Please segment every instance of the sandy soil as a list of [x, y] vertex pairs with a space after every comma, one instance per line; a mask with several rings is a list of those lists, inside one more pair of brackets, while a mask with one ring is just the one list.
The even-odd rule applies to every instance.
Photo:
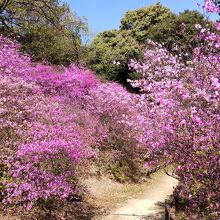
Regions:
[[[159, 171], [152, 176], [147, 183], [136, 186], [127, 185], [115, 184], [111, 182], [99, 185], [93, 184], [92, 190], [95, 195], [101, 199], [105, 191], [105, 205], [112, 204], [113, 208], [112, 206], [106, 213], [101, 216], [93, 218], [96, 220], [160, 220], [163, 218], [164, 208], [164, 202], [169, 196], [173, 192], [173, 188], [179, 183], [174, 178], [167, 176], [163, 171]], [[124, 187], [127, 188], [123, 190]]]
[[[174, 179], [168, 176], [162, 171], [158, 171], [157, 173], [153, 174], [149, 180], [143, 183], [139, 184], [121, 184], [107, 178], [98, 179], [94, 178], [90, 178], [83, 181], [85, 185], [90, 193], [90, 195], [88, 198], [88, 202], [100, 210], [100, 215], [93, 218], [93, 220], [160, 220], [163, 218], [164, 208], [164, 202], [167, 197], [172, 193], [173, 187], [177, 185], [177, 180]], [[3, 213], [0, 213], [0, 220], [18, 220], [21, 218], [10, 216], [4, 216]]]

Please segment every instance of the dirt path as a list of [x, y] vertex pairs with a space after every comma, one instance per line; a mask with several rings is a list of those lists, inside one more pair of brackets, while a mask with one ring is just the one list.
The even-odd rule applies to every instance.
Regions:
[[137, 195], [137, 197], [130, 198], [122, 204], [118, 205], [115, 209], [111, 211], [111, 214], [96, 219], [103, 220], [160, 220], [163, 218], [164, 206], [164, 202], [167, 197], [172, 193], [173, 187], [177, 185], [177, 181], [160, 171], [155, 174], [151, 176], [151, 178], [148, 183], [146, 188], [141, 195]]

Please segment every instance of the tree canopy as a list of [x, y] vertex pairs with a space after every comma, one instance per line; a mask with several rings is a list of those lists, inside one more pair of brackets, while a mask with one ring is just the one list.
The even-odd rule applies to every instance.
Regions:
[[[57, 0], [39, 0], [35, 1], [29, 0], [19, 0], [11, 1], [9, 0], [6, 6], [0, 15], [0, 33], [13, 37], [22, 43], [23, 49], [27, 52], [32, 54], [33, 58], [37, 61], [45, 60], [52, 64], [70, 64], [72, 61], [79, 62], [79, 56], [82, 36], [88, 32], [87, 19], [79, 17], [76, 13], [72, 12], [67, 4], [61, 3]], [[0, 0], [0, 4], [5, 5], [6, 1]]]
[[122, 19], [119, 30], [115, 30], [105, 31], [97, 35], [92, 43], [91, 48], [90, 48], [93, 52], [91, 58], [91, 67], [99, 74], [111, 80], [117, 81], [127, 86], [127, 78], [136, 78], [137, 76], [128, 67], [126, 63], [132, 59], [137, 59], [141, 58], [141, 51], [145, 46], [146, 39], [151, 39], [162, 44], [170, 51], [174, 54], [173, 47], [177, 45], [180, 51], [190, 55], [193, 49], [196, 45], [195, 38], [194, 38], [196, 31], [195, 24], [199, 23], [199, 24], [204, 25], [208, 23], [202, 14], [196, 11], [191, 11], [187, 10], [177, 15], [171, 12], [168, 8], [163, 6], [159, 3], [154, 5], [149, 7], [145, 7], [132, 11], [128, 11]]
[[136, 40], [141, 43], [145, 42], [148, 37], [150, 33], [150, 28], [153, 27], [164, 20], [168, 18], [172, 18], [174, 15], [170, 10], [169, 8], [163, 6], [159, 3], [156, 4], [148, 7], [144, 7], [133, 11], [127, 11], [125, 15], [123, 19], [122, 17], [120, 29], [121, 31], [126, 30], [127, 33]]
[[149, 38], [160, 43], [162, 43], [170, 52], [176, 46], [179, 48], [178, 53], [185, 54], [188, 56], [190, 55], [197, 44], [196, 38], [195, 38], [197, 31], [195, 24], [199, 24], [203, 26], [207, 25], [208, 23], [211, 27], [211, 22], [208, 22], [202, 14], [197, 11], [195, 11], [185, 10], [178, 15], [174, 15], [170, 17], [168, 17], [160, 22], [149, 28], [149, 32], [148, 37]]
[[93, 52], [91, 59], [91, 64], [98, 74], [103, 76], [109, 80], [118, 81], [126, 85], [126, 80], [131, 72], [128, 69], [127, 64], [132, 57], [139, 57], [140, 53], [140, 47], [138, 43], [135, 39], [128, 35], [129, 34], [125, 31], [110, 30], [112, 31], [105, 31], [97, 35], [92, 44], [91, 49]]

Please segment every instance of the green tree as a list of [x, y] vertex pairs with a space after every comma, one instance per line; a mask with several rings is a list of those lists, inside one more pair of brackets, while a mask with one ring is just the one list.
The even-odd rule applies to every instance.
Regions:
[[158, 3], [158, 4], [148, 7], [139, 9], [134, 11], [128, 11], [125, 16], [121, 21], [121, 25], [119, 30], [104, 31], [96, 36], [90, 47], [92, 54], [90, 57], [91, 61], [91, 66], [98, 74], [103, 76], [109, 80], [117, 81], [128, 87], [129, 87], [129, 83], [127, 83], [127, 79], [130, 78], [134, 79], [138, 77], [135, 73], [129, 70], [128, 64], [131, 59], [141, 59], [141, 51], [143, 47], [145, 41], [148, 37], [149, 34], [148, 29], [152, 26], [173, 15], [169, 9], [163, 6]]
[[159, 23], [168, 18], [173, 18], [174, 14], [171, 12], [169, 8], [163, 6], [159, 3], [156, 4], [148, 7], [144, 7], [133, 11], [128, 11], [122, 19], [121, 22], [120, 30], [126, 30], [128, 34], [140, 43], [144, 43], [149, 36], [150, 32], [150, 29]]
[[185, 54], [185, 58], [188, 59], [192, 53], [193, 50], [196, 46], [198, 42], [195, 37], [199, 31], [195, 28], [195, 24], [200, 24], [203, 26], [209, 24], [210, 27], [212, 27], [212, 22], [207, 21], [207, 20], [202, 14], [197, 11], [184, 10], [186, 11], [182, 12], [178, 15], [174, 15], [171, 17], [165, 19], [153, 26], [149, 28], [149, 33], [148, 37], [153, 40], [164, 44], [164, 45], [169, 51], [173, 52], [173, 49], [176, 45], [178, 48], [178, 53]]
[[[213, 23], [207, 21], [202, 14], [196, 11], [192, 11], [186, 10], [178, 15], [171, 12], [168, 8], [163, 6], [159, 3], [152, 6], [142, 8], [132, 11], [128, 11], [122, 19], [119, 30], [104, 31], [96, 36], [90, 48], [92, 50], [90, 58], [91, 62], [90, 63], [92, 68], [99, 74], [106, 77], [108, 79], [117, 81], [127, 86], [127, 78], [134, 78], [139, 77], [129, 70], [127, 63], [133, 58], [140, 59], [140, 52], [145, 46], [146, 39], [151, 39], [158, 42], [163, 43], [166, 48], [173, 53], [178, 53], [172, 50], [174, 46], [178, 46], [179, 52], [187, 55], [183, 59], [189, 59], [193, 49], [197, 44], [194, 37], [198, 31], [196, 29], [194, 25], [198, 23], [202, 25], [211, 24]], [[121, 64], [117, 65], [113, 63], [115, 61]]]
[[[17, 40], [21, 42], [25, 51], [32, 54], [34, 60], [38, 61], [45, 60], [52, 64], [63, 64], [67, 65], [73, 62], [79, 62], [81, 50], [82, 37], [88, 33], [88, 28], [86, 18], [81, 18], [71, 11], [67, 4], [60, 4], [58, 0], [34, 0], [36, 1], [28, 0], [10, 0], [0, 16], [0, 33], [11, 36], [16, 37]], [[0, 0], [0, 2], [4, 3], [3, 0]]]
[[92, 53], [91, 60], [91, 64], [94, 70], [100, 75], [104, 77], [109, 80], [117, 81], [127, 86], [127, 78], [131, 77], [132, 72], [129, 69], [127, 64], [131, 58], [136, 58], [141, 56], [139, 43], [135, 39], [128, 35], [129, 34], [125, 31], [110, 30], [112, 31], [105, 31], [97, 35], [90, 47]]

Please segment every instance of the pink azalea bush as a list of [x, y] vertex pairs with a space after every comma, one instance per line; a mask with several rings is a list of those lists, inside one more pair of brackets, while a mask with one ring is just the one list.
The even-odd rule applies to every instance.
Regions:
[[[75, 181], [75, 167], [86, 159], [100, 157], [103, 147], [108, 145], [115, 150], [114, 159], [120, 151], [120, 157], [128, 158], [128, 155], [133, 156], [136, 146], [143, 146], [143, 143], [138, 142], [144, 130], [134, 126], [137, 118], [143, 121], [142, 109], [135, 105], [140, 101], [118, 84], [102, 84], [91, 71], [73, 65], [68, 68], [62, 66], [54, 67], [38, 63], [32, 63], [29, 57], [19, 52], [20, 45], [2, 36], [0, 46], [2, 53], [0, 63], [1, 85], [0, 89], [1, 99], [0, 105], [1, 123], [0, 131], [1, 137], [1, 166], [4, 165], [1, 181], [3, 201], [17, 204], [26, 203], [30, 209], [36, 202], [53, 198], [58, 199], [66, 199], [74, 193]], [[130, 122], [126, 124], [122, 123], [125, 118], [130, 118]]]
[[[193, 59], [186, 63], [181, 55], [174, 55], [170, 53], [161, 45], [150, 40], [147, 41], [147, 48], [142, 61], [132, 60], [129, 67], [137, 72], [143, 77], [138, 80], [130, 81], [133, 87], [139, 87], [142, 94], [131, 94], [123, 87], [115, 83], [101, 83], [91, 71], [74, 65], [68, 68], [62, 66], [54, 67], [39, 63], [32, 63], [30, 57], [19, 52], [20, 45], [0, 35], [0, 169], [0, 187], [1, 197], [5, 203], [21, 204], [26, 203], [30, 209], [37, 202], [52, 199], [69, 199], [74, 192], [76, 184], [76, 167], [86, 160], [103, 158], [104, 162], [113, 161], [130, 163], [129, 168], [139, 173], [137, 166], [143, 159], [148, 161], [148, 165], [161, 163], [174, 164], [176, 168], [174, 172], [180, 181], [175, 193], [180, 200], [186, 202], [188, 213], [199, 213], [196, 218], [218, 219], [220, 215], [220, 172], [220, 145], [220, 117], [219, 112], [220, 94], [220, 50], [219, 21], [216, 25], [217, 32], [213, 33], [209, 29], [197, 24], [198, 38], [201, 43], [194, 51]], [[204, 7], [209, 13], [220, 11], [212, 2], [207, 0]], [[102, 152], [108, 152], [103, 157]]]
[[144, 126], [140, 127], [140, 123], [137, 123], [137, 121], [144, 123], [146, 118], [145, 101], [141, 104], [139, 101], [139, 95], [131, 94], [122, 86], [116, 83], [103, 83], [92, 89], [89, 92], [84, 98], [84, 107], [91, 112], [92, 112], [93, 116], [98, 117], [99, 121], [107, 128], [107, 134], [105, 140], [101, 145], [99, 149], [101, 159], [104, 158], [106, 165], [110, 166], [110, 173], [113, 173], [117, 180], [124, 181], [139, 175], [143, 165], [143, 155], [145, 151], [145, 140], [141, 139], [145, 133]]
[[96, 77], [89, 71], [81, 69], [73, 65], [69, 69], [60, 67], [60, 70], [56, 70], [52, 67], [40, 64], [32, 64], [28, 56], [24, 55], [19, 52], [19, 45], [10, 40], [1, 36], [1, 40], [0, 73], [1, 77], [0, 84], [0, 107], [1, 123], [0, 127], [1, 143], [1, 168], [4, 164], [4, 176], [6, 172], [9, 178], [2, 178], [1, 185], [5, 190], [3, 191], [4, 201], [11, 203], [27, 203], [30, 209], [35, 202], [42, 200], [46, 200], [50, 198], [64, 199], [69, 197], [73, 193], [74, 185], [74, 178], [75, 166], [86, 158], [92, 157], [96, 157], [96, 151], [93, 146], [98, 146], [106, 134], [106, 130], [99, 122], [96, 117], [92, 116], [89, 112], [82, 108], [80, 98], [87, 93], [89, 89], [95, 87], [98, 83]]
[[94, 87], [100, 83], [93, 73], [89, 70], [84, 69], [80, 68], [73, 64], [68, 68], [63, 67], [61, 66], [57, 68], [41, 64], [36, 64], [35, 66], [31, 65], [25, 72], [20, 75], [24, 80], [29, 82], [33, 82], [40, 86], [41, 92], [45, 92], [43, 93], [55, 96], [62, 96], [63, 99], [66, 98], [69, 100], [72, 99], [76, 99], [86, 94], [89, 89]]
[[149, 114], [148, 110], [150, 110], [145, 101], [145, 97], [135, 94], [129, 92], [122, 86], [116, 83], [103, 83], [93, 89], [91, 89], [84, 99], [85, 107], [91, 111], [93, 115], [98, 116], [102, 122], [108, 126], [109, 131], [119, 132], [117, 135], [121, 133], [124, 134], [121, 136], [126, 136], [127, 141], [135, 142], [133, 144], [135, 148], [145, 148], [146, 140], [143, 139], [147, 131], [145, 129]]
[[1, 75], [4, 75], [23, 74], [26, 67], [28, 67], [30, 64], [30, 57], [20, 53], [19, 51], [20, 49], [20, 45], [17, 43], [11, 40], [0, 35], [0, 56], [1, 62], [0, 67]]
[[214, 4], [213, 0], [205, 0], [204, 8], [205, 10], [206, 11], [210, 13], [219, 13], [220, 11], [219, 7], [217, 7], [215, 3]]
[[[156, 138], [147, 144], [151, 154], [151, 159], [154, 159], [153, 163], [160, 163], [162, 158], [166, 158], [167, 164], [175, 164], [176, 168], [174, 172], [178, 177], [180, 182], [175, 194], [184, 201], [187, 205], [189, 212], [197, 213], [210, 219], [218, 219], [220, 216], [220, 171], [220, 147], [219, 143], [220, 131], [220, 116], [219, 111], [220, 95], [220, 38], [219, 33], [213, 33], [207, 28], [202, 28], [197, 24], [198, 34], [197, 38], [201, 39], [201, 45], [194, 50], [194, 58], [186, 64], [181, 60], [181, 56], [175, 56], [171, 54], [159, 44], [148, 40], [147, 45], [147, 49], [144, 54], [144, 60], [140, 62], [135, 60], [131, 60], [130, 67], [142, 75], [142, 79], [130, 82], [135, 87], [139, 87], [151, 109], [151, 125], [146, 129], [150, 130], [146, 134], [146, 140], [151, 132]], [[210, 11], [217, 11], [212, 8], [207, 0], [206, 5]], [[201, 218], [197, 215], [197, 219]]]

